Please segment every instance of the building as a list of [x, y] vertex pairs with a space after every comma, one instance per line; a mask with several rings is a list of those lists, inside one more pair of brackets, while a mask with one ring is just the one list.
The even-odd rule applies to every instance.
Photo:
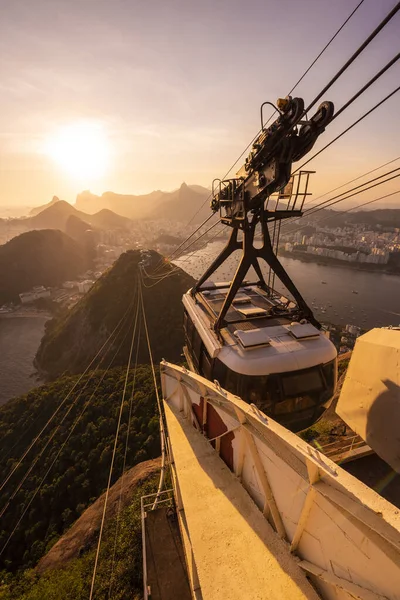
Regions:
[[40, 298], [45, 298], [50, 297], [51, 293], [49, 288], [45, 288], [44, 286], [36, 286], [30, 291], [19, 294], [19, 297], [22, 304], [27, 304], [36, 300]]
[[360, 334], [361, 330], [360, 327], [351, 324], [347, 324], [345, 328], [345, 331], [352, 335], [356, 336]]
[[92, 286], [94, 282], [93, 280], [86, 280], [78, 282], [78, 291], [83, 294], [89, 291]]

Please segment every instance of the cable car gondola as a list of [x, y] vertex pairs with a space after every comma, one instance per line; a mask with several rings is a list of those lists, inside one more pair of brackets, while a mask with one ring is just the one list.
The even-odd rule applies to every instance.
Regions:
[[[185, 340], [184, 352], [190, 368], [212, 381], [217, 380], [222, 387], [251, 403], [292, 431], [299, 431], [315, 423], [331, 403], [337, 383], [337, 352], [293, 282], [277, 258], [277, 251], [281, 221], [290, 217], [301, 217], [311, 171], [303, 171], [291, 176], [292, 161], [301, 159], [311, 148], [333, 116], [333, 104], [325, 101], [309, 121], [303, 121], [304, 103], [302, 99], [289, 97], [278, 102], [279, 117], [268, 129], [264, 128], [261, 111], [262, 128], [243, 167], [239, 171], [236, 178], [218, 182], [213, 188], [212, 210], [220, 212], [220, 221], [233, 229], [226, 246], [192, 289], [183, 296]], [[232, 253], [239, 249], [243, 251], [235, 276], [231, 282], [213, 282], [210, 278]], [[273, 288], [276, 276], [286, 288], [290, 297], [283, 296]], [[269, 276], [266, 282], [258, 259], [263, 259], [269, 267]], [[257, 225], [261, 227], [262, 245], [254, 244]], [[257, 279], [252, 282], [244, 280], [252, 267]]]

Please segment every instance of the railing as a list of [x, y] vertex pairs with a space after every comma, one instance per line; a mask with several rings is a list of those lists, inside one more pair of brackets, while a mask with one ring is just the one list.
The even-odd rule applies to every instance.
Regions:
[[163, 491], [141, 496], [141, 513], [142, 535], [142, 553], [143, 573], [144, 595], [144, 600], [151, 600], [151, 592], [148, 585], [147, 572], [146, 541], [146, 536], [145, 523], [146, 513], [161, 507], [170, 506], [171, 508], [175, 506], [174, 495], [173, 489], [169, 489]]
[[340, 457], [344, 454], [350, 454], [353, 450], [363, 448], [361, 447], [369, 448], [365, 441], [357, 434], [353, 434], [326, 444], [322, 444], [318, 446], [319, 450], [328, 457], [334, 459], [334, 457]]

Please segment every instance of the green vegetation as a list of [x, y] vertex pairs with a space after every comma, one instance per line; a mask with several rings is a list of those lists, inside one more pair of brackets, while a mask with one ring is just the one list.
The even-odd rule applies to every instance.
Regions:
[[[107, 372], [97, 371], [84, 376], [50, 425], [44, 432], [0, 494], [0, 513], [26, 473], [28, 477], [8, 506], [0, 525], [0, 553], [21, 515], [27, 510], [0, 558], [0, 567], [9, 571], [34, 566], [37, 562], [80, 515], [89, 504], [93, 503], [106, 487], [126, 369], [115, 368]], [[11, 401], [0, 408], [0, 469], [3, 481], [77, 381], [77, 377], [64, 377], [51, 384], [35, 389], [25, 396]], [[159, 427], [152, 376], [149, 366], [139, 366], [136, 375], [136, 390], [133, 397], [127, 468], [146, 460], [159, 456]], [[117, 447], [112, 484], [121, 475], [127, 428], [133, 373], [130, 373]], [[72, 426], [82, 412], [82, 416], [72, 431]], [[37, 463], [29, 473], [29, 468], [37, 458]], [[41, 484], [48, 469], [49, 473]]]
[[[141, 527], [140, 512], [140, 496], [156, 492], [158, 475], [138, 486], [131, 504], [121, 512], [117, 527], [117, 516], [106, 525], [103, 535], [96, 579], [94, 598], [107, 598], [111, 596], [114, 600], [125, 600], [129, 598], [137, 600], [142, 597], [143, 584], [142, 577]], [[0, 582], [0, 600], [88, 600], [94, 564], [95, 549], [93, 548], [82, 556], [70, 562], [62, 568], [50, 570], [41, 575], [32, 570], [28, 570], [15, 576], [3, 573], [2, 584]], [[116, 551], [113, 570], [113, 561], [114, 543]], [[113, 593], [109, 596], [110, 585]]]
[[[142, 259], [139, 251], [130, 251], [121, 255], [112, 268], [99, 279], [93, 287], [76, 306], [62, 317], [53, 320], [47, 324], [46, 331], [36, 356], [36, 366], [51, 379], [66, 373], [77, 373], [82, 371], [113, 330], [130, 306], [137, 292], [139, 272], [139, 263]], [[153, 280], [147, 280], [143, 293], [154, 360], [158, 361], [163, 358], [173, 361], [180, 360], [183, 344], [183, 312], [181, 297], [193, 284], [194, 280], [180, 269], [174, 275], [163, 280], [153, 287]], [[130, 340], [128, 335], [117, 354], [115, 364], [124, 364], [129, 351]], [[149, 361], [147, 346], [143, 334], [139, 351], [139, 363], [145, 363]], [[162, 257], [155, 252], [151, 252], [153, 266], [160, 263]], [[163, 274], [171, 268], [167, 266], [163, 270]]]
[[0, 304], [11, 301], [19, 302], [19, 293], [26, 291], [37, 285], [56, 286], [68, 279], [74, 279], [88, 268], [90, 264], [81, 246], [68, 236], [60, 231], [50, 230], [32, 231], [19, 235], [0, 247]]

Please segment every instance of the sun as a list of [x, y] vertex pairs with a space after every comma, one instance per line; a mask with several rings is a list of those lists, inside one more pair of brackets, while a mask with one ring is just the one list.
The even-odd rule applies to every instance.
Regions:
[[111, 151], [109, 140], [102, 125], [95, 123], [85, 121], [68, 124], [62, 127], [51, 135], [46, 142], [45, 147], [46, 154], [53, 160], [69, 175], [76, 179], [88, 182], [101, 178], [109, 168]]

